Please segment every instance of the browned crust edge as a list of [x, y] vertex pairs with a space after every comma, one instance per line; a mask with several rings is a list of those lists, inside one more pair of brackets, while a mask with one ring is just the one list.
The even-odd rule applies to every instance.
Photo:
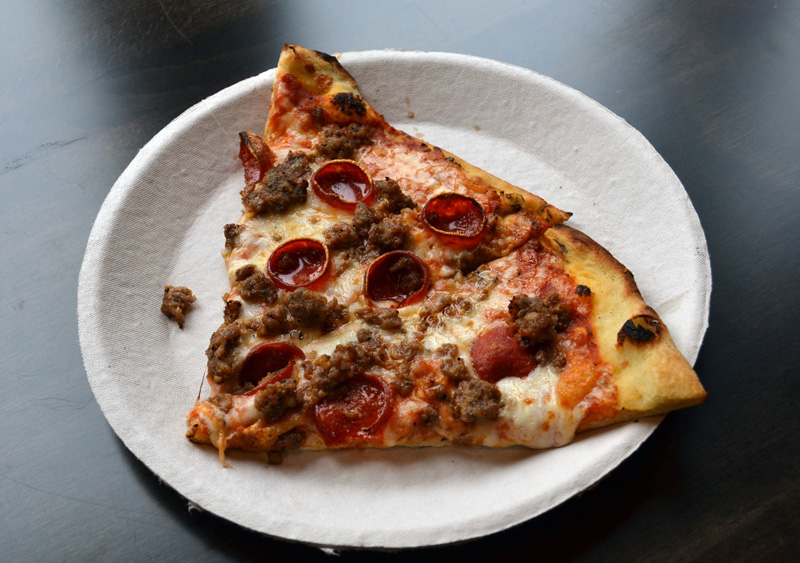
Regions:
[[[654, 309], [645, 303], [635, 282], [634, 275], [604, 248], [584, 233], [564, 225], [558, 225], [546, 232], [544, 238], [562, 259], [566, 270], [580, 284], [590, 288], [593, 302], [592, 325], [601, 356], [612, 366], [616, 397], [615, 414], [611, 417], [588, 422], [579, 426], [579, 432], [620, 422], [660, 414], [705, 402], [707, 395], [692, 367], [676, 347], [667, 328]], [[650, 342], [638, 343], [626, 340], [620, 345], [617, 340], [619, 331], [627, 320], [639, 315], [646, 315], [657, 320], [663, 330]]]

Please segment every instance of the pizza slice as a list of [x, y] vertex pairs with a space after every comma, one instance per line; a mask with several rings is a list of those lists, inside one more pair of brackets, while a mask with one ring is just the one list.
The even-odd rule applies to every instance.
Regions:
[[212, 337], [207, 353], [210, 396], [198, 402], [188, 415], [188, 439], [217, 446], [223, 463], [225, 448], [267, 451], [275, 461], [285, 450], [457, 445], [552, 447], [568, 443], [578, 431], [700, 403], [706, 395], [693, 370], [673, 345], [666, 326], [642, 299], [629, 272], [586, 235], [561, 225], [570, 215], [434, 146], [394, 129], [361, 96], [355, 82], [335, 57], [288, 44], [281, 54], [264, 135], [240, 133], [240, 157], [244, 166], [243, 213], [236, 224], [225, 225], [225, 259], [232, 288], [225, 298], [224, 322]]

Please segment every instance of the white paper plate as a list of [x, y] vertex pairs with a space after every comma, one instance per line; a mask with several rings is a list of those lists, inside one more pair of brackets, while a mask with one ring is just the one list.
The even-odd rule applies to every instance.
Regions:
[[[274, 70], [232, 86], [186, 111], [143, 148], [109, 193], [92, 230], [80, 276], [78, 308], [81, 347], [89, 380], [102, 410], [125, 445], [166, 483], [200, 506], [241, 525], [279, 537], [332, 546], [408, 547], [454, 542], [501, 530], [540, 514], [591, 485], [627, 457], [656, 427], [658, 419], [587, 434], [565, 448], [539, 452], [522, 449], [436, 449], [290, 454], [282, 466], [268, 466], [258, 454], [229, 453], [235, 469], [222, 469], [214, 449], [191, 444], [184, 438], [186, 414], [194, 402], [204, 372], [207, 341], [220, 322], [227, 279], [220, 253], [224, 242], [222, 226], [239, 218], [242, 171], [236, 158], [239, 130], [261, 131], [266, 117]], [[679, 180], [646, 140], [626, 123], [587, 97], [549, 78], [509, 65], [461, 55], [382, 51], [343, 54], [341, 61], [361, 85], [363, 94], [393, 124], [541, 196], [557, 206], [575, 212], [570, 222], [603, 244], [635, 273], [645, 299], [663, 315], [680, 349], [694, 362], [706, 328], [711, 283], [707, 249], [699, 220]], [[164, 284], [188, 285], [199, 298], [182, 331], [159, 312]]]

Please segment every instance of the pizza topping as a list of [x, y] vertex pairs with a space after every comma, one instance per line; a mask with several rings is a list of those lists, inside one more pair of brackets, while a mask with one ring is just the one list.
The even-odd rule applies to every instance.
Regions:
[[352, 247], [358, 245], [361, 241], [355, 228], [350, 224], [342, 222], [338, 222], [325, 230], [323, 234], [326, 242], [331, 249], [343, 249]]
[[357, 203], [363, 202], [368, 204], [374, 196], [373, 183], [368, 173], [351, 160], [334, 160], [326, 163], [313, 174], [310, 183], [315, 193], [325, 202], [340, 209], [354, 210]]
[[245, 180], [247, 184], [251, 184], [261, 182], [265, 174], [272, 166], [274, 162], [275, 156], [262, 138], [254, 133], [248, 131], [239, 133], [240, 141], [240, 150], [239, 155], [244, 167]]
[[316, 328], [324, 332], [330, 332], [345, 323], [348, 319], [348, 311], [346, 306], [340, 305], [335, 298], [329, 300], [320, 294], [302, 287], [294, 292], [286, 294], [282, 297], [280, 305], [286, 309], [291, 315], [293, 320], [292, 328]]
[[237, 224], [227, 224], [224, 226], [225, 244], [225, 248], [229, 250], [233, 249], [235, 247], [239, 233], [240, 233], [241, 226]]
[[367, 239], [367, 243], [370, 248], [376, 250], [380, 253], [403, 248], [408, 240], [409, 232], [409, 225], [399, 217], [393, 215], [384, 218], [378, 223], [371, 226], [369, 232]]
[[328, 271], [329, 255], [326, 245], [313, 239], [296, 239], [280, 245], [272, 254], [267, 263], [267, 274], [278, 287], [292, 291], [300, 287], [307, 286], [319, 280]]
[[572, 315], [559, 300], [557, 294], [551, 294], [545, 301], [535, 296], [515, 295], [510, 302], [508, 308], [511, 316], [509, 321], [515, 330], [520, 341], [525, 346], [533, 346], [548, 343], [555, 339], [557, 333], [565, 330], [570, 323]]
[[235, 300], [226, 301], [224, 312], [224, 323], [231, 323], [237, 320], [239, 316], [242, 306], [242, 302]]
[[383, 255], [372, 262], [365, 273], [364, 292], [367, 298], [376, 303], [383, 303], [390, 302], [390, 307], [403, 307], [422, 297], [427, 289], [428, 285], [428, 270], [422, 260], [412, 253], [404, 251], [394, 251]]
[[319, 143], [317, 147], [317, 153], [327, 159], [351, 159], [355, 156], [356, 150], [362, 146], [372, 144], [370, 130], [367, 126], [357, 123], [350, 123], [345, 127], [334, 125], [325, 127], [321, 133]]
[[307, 154], [290, 152], [282, 162], [268, 171], [261, 182], [254, 185], [252, 189], [246, 188], [243, 194], [243, 205], [249, 211], [256, 214], [273, 212], [278, 213], [284, 213], [295, 204], [304, 203], [307, 198], [308, 177], [311, 171]]
[[483, 332], [471, 345], [470, 354], [473, 369], [481, 379], [493, 383], [507, 377], [526, 377], [537, 367], [537, 362], [533, 354], [527, 349], [523, 347], [511, 328], [506, 325], [497, 325]]
[[618, 345], [622, 345], [627, 339], [635, 344], [641, 344], [652, 340], [661, 333], [661, 323], [658, 319], [650, 315], [642, 314], [644, 315], [638, 315], [626, 321], [618, 333], [617, 338]]
[[422, 213], [424, 223], [448, 244], [471, 246], [477, 244], [481, 239], [487, 224], [486, 215], [481, 205], [473, 199], [456, 193], [446, 193], [434, 197], [427, 202]]
[[360, 203], [356, 205], [353, 221], [353, 227], [360, 238], [365, 240], [368, 238], [371, 227], [381, 221], [382, 215], [378, 212], [372, 209], [363, 203]]
[[338, 394], [325, 397], [313, 407], [313, 418], [323, 440], [327, 446], [335, 446], [379, 439], [384, 429], [394, 413], [395, 396], [392, 387], [380, 378], [368, 375], [360, 375], [350, 380]]
[[208, 359], [208, 374], [215, 383], [221, 383], [230, 377], [232, 373], [231, 356], [233, 351], [241, 336], [241, 331], [239, 326], [235, 323], [224, 323], [212, 336], [210, 340], [210, 344], [206, 352]]
[[380, 207], [387, 212], [396, 214], [407, 208], [412, 209], [416, 208], [416, 203], [407, 195], [403, 192], [398, 183], [394, 180], [387, 177], [385, 179], [374, 182], [374, 188]]
[[379, 309], [365, 308], [355, 312], [356, 317], [362, 320], [369, 325], [377, 326], [385, 330], [397, 330], [401, 329], [403, 325], [403, 321], [396, 309]]
[[454, 382], [459, 382], [469, 378], [470, 374], [463, 360], [459, 355], [459, 349], [453, 344], [448, 343], [441, 346], [435, 351], [435, 355], [442, 359], [439, 366], [442, 373], [449, 379]]
[[236, 270], [235, 275], [240, 294], [244, 300], [254, 303], [274, 303], [277, 298], [277, 292], [275, 286], [266, 275], [256, 269], [255, 265], [248, 264]]
[[255, 385], [257, 386], [245, 394], [252, 394], [269, 384], [278, 382], [291, 376], [295, 362], [305, 358], [305, 354], [297, 346], [285, 341], [272, 341], [268, 342], [261, 342], [252, 348], [243, 362], [238, 374], [238, 378], [240, 386]]
[[169, 318], [174, 319], [178, 324], [182, 329], [185, 321], [184, 312], [197, 299], [188, 288], [181, 286], [170, 286], [165, 286], [161, 309], [162, 313]]
[[478, 379], [462, 380], [452, 395], [451, 401], [455, 419], [465, 424], [471, 424], [479, 420], [494, 420], [498, 418], [503, 405], [499, 389], [492, 383]]
[[302, 400], [297, 391], [297, 381], [294, 379], [286, 379], [269, 384], [264, 388], [255, 393], [255, 407], [261, 412], [264, 417], [265, 422], [270, 423], [280, 420], [286, 411], [292, 408], [298, 407], [302, 404]]

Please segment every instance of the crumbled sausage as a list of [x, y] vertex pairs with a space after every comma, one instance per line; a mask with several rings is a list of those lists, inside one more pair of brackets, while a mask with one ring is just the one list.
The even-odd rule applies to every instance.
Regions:
[[250, 193], [243, 193], [243, 203], [246, 209], [258, 214], [267, 212], [284, 213], [292, 206], [306, 201], [307, 195], [308, 177], [311, 171], [309, 164], [309, 158], [306, 154], [290, 152], [282, 162], [268, 171], [261, 182], [255, 185]]
[[174, 319], [182, 329], [185, 321], [184, 312], [187, 307], [196, 301], [196, 297], [192, 293], [190, 289], [182, 286], [172, 286], [166, 285], [164, 291], [161, 312], [169, 318]]
[[273, 303], [277, 300], [278, 294], [276, 289], [273, 283], [264, 273], [257, 271], [253, 264], [248, 264], [236, 270], [235, 277], [242, 298], [249, 302], [256, 303]]
[[349, 342], [348, 344], [338, 344], [331, 355], [322, 355], [311, 361], [303, 361], [301, 366], [305, 373], [305, 377], [312, 383], [313, 393], [309, 401], [314, 402], [335, 390], [352, 377], [363, 374], [372, 367], [381, 363], [385, 353], [385, 348], [382, 353], [380, 348], [373, 345], [369, 346], [358, 342]]
[[380, 222], [383, 215], [372, 209], [362, 202], [359, 202], [356, 206], [352, 225], [360, 239], [367, 239], [372, 226]]
[[420, 412], [420, 418], [422, 423], [427, 426], [433, 426], [437, 423], [439, 418], [439, 414], [436, 409], [429, 405], [425, 405]]
[[387, 177], [385, 179], [374, 182], [374, 188], [380, 207], [387, 212], [396, 214], [407, 208], [413, 209], [417, 207], [416, 204], [408, 195], [404, 194], [398, 183], [394, 180]]
[[503, 405], [500, 392], [495, 384], [478, 379], [470, 379], [459, 383], [452, 396], [452, 404], [454, 417], [459, 421], [465, 424], [471, 424], [478, 420], [496, 420]]
[[302, 400], [297, 391], [297, 381], [294, 379], [285, 379], [285, 380], [267, 385], [265, 389], [261, 390], [256, 393], [254, 402], [255, 406], [263, 415], [266, 422], [270, 423], [278, 421], [284, 414], [288, 410], [302, 405]]
[[288, 315], [288, 311], [285, 306], [279, 304], [268, 309], [262, 316], [260, 320], [259, 325], [256, 329], [257, 335], [262, 338], [266, 338], [272, 336], [289, 332], [293, 327]]
[[405, 295], [409, 295], [420, 289], [425, 282], [424, 275], [419, 268], [412, 264], [409, 258], [403, 256], [390, 266], [388, 271], [391, 277], [398, 280], [397, 285], [398, 290]]
[[378, 309], [367, 308], [359, 310], [355, 313], [356, 317], [371, 325], [379, 327], [386, 330], [397, 330], [402, 328], [403, 322], [401, 317], [396, 309]]
[[241, 331], [239, 327], [236, 323], [224, 323], [212, 336], [210, 340], [210, 344], [206, 352], [208, 358], [208, 373], [216, 383], [221, 383], [232, 376], [233, 371], [231, 363], [231, 359], [232, 353], [241, 336]]
[[232, 249], [236, 246], [237, 238], [240, 232], [241, 226], [237, 224], [226, 224], [224, 227], [224, 234], [226, 239], [225, 248]]
[[242, 303], [238, 301], [234, 300], [226, 301], [224, 313], [224, 323], [231, 323], [237, 320], [241, 311]]
[[516, 332], [521, 343], [526, 346], [534, 346], [550, 342], [555, 339], [557, 333], [565, 330], [571, 319], [571, 314], [559, 300], [557, 294], [551, 294], [546, 301], [535, 296], [515, 295], [510, 302], [508, 307], [510, 315], [509, 322]]
[[396, 371], [394, 380], [392, 380], [391, 384], [398, 395], [402, 396], [406, 396], [410, 395], [414, 388], [414, 382], [412, 374], [408, 366], [403, 366]]
[[298, 328], [319, 327], [324, 332], [329, 332], [345, 323], [349, 317], [347, 307], [338, 303], [336, 298], [329, 300], [318, 293], [302, 288], [293, 292], [284, 295], [281, 301], [292, 316]]
[[222, 411], [227, 413], [232, 409], [233, 405], [233, 399], [231, 395], [227, 393], [223, 393], [212, 398], [209, 401], [218, 408]]
[[361, 241], [356, 230], [352, 225], [343, 222], [339, 222], [326, 229], [323, 233], [326, 242], [331, 249], [339, 249], [350, 248], [358, 245]]
[[323, 157], [330, 160], [337, 159], [352, 159], [357, 149], [363, 146], [369, 145], [373, 142], [370, 137], [370, 131], [367, 126], [357, 123], [351, 123], [344, 127], [335, 125], [327, 126], [322, 131], [317, 148], [317, 152]]
[[449, 379], [454, 382], [459, 382], [469, 378], [470, 374], [463, 360], [459, 355], [458, 348], [453, 344], [448, 343], [441, 346], [435, 351], [435, 355], [439, 356], [442, 360], [440, 364], [440, 368], [443, 374]]
[[407, 224], [399, 218], [395, 216], [388, 216], [370, 227], [367, 239], [367, 244], [382, 253], [403, 248], [408, 238], [409, 229]]

